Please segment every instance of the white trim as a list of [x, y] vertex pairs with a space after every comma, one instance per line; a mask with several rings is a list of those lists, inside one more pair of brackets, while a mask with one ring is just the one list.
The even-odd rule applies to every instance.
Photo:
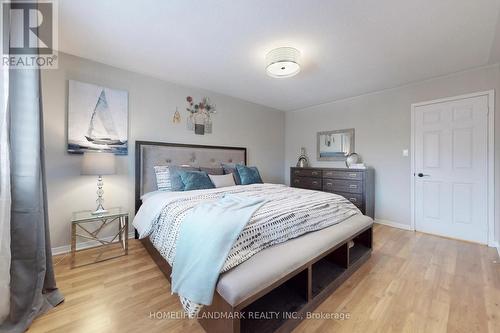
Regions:
[[[96, 241], [87, 241], [85, 242], [80, 242], [76, 244], [77, 250], [79, 250], [86, 249], [95, 247], [100, 245], [102, 244]], [[68, 253], [72, 250], [71, 249], [70, 245], [63, 245], [65, 246], [56, 247], [52, 248], [52, 254], [54, 255], [58, 255]], [[134, 239], [135, 235], [134, 231], [130, 231], [128, 237], [130, 239]], [[101, 239], [107, 241], [112, 241], [113, 236], [109, 236]]]
[[440, 99], [424, 102], [411, 104], [411, 171], [410, 175], [411, 183], [411, 230], [415, 230], [415, 175], [416, 171], [415, 166], [415, 111], [416, 107], [470, 98], [484, 96], [488, 96], [488, 177], [487, 181], [488, 187], [488, 222], [488, 245], [494, 247], [496, 243], [495, 236], [495, 210], [494, 212], [495, 195], [494, 180], [495, 164], [494, 151], [495, 153], [494, 140], [495, 140], [494, 133], [495, 94], [495, 90], [488, 90], [490, 91], [479, 92]]
[[495, 121], [494, 117], [495, 113], [495, 91], [492, 90], [488, 92], [489, 103], [488, 104], [488, 140], [489, 138], [488, 147], [488, 245], [492, 247], [494, 242], [499, 242], [495, 238], [495, 199]]
[[413, 103], [412, 106], [413, 108], [423, 106], [448, 102], [455, 101], [463, 99], [467, 99], [477, 97], [483, 96], [494, 97], [494, 90], [488, 90], [490, 91], [486, 91], [473, 93], [450, 97], [444, 98], [428, 101], [416, 103]]
[[409, 230], [412, 231], [412, 230], [410, 225], [392, 221], [388, 220], [380, 219], [375, 219], [374, 222], [378, 224], [385, 225], [387, 226], [405, 230]]
[[412, 103], [411, 108], [411, 131], [410, 154], [411, 167], [410, 174], [410, 191], [411, 209], [410, 230], [416, 230], [415, 225], [415, 209], [414, 205], [415, 199], [415, 172], [416, 174], [415, 165], [415, 109], [416, 105]]
[[499, 258], [500, 260], [500, 245], [498, 241], [494, 241], [496, 242], [491, 242], [493, 243], [488, 245], [495, 248], [496, 248], [496, 249], [498, 253]]

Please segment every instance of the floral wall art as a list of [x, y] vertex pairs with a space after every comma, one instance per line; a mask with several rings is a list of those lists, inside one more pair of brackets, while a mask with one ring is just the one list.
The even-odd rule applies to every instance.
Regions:
[[187, 129], [193, 131], [198, 135], [211, 134], [212, 132], [212, 115], [216, 114], [216, 105], [211, 103], [210, 99], [207, 97], [203, 97], [201, 101], [196, 104], [191, 96], [187, 96], [186, 99], [188, 105], [186, 109], [189, 114], [187, 118]]

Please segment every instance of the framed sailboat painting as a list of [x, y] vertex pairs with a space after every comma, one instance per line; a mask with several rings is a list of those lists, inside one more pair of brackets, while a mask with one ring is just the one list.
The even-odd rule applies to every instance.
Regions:
[[118, 155], [127, 155], [128, 151], [128, 92], [76, 81], [69, 79], [68, 114], [68, 152], [78, 154], [91, 150], [112, 152]]

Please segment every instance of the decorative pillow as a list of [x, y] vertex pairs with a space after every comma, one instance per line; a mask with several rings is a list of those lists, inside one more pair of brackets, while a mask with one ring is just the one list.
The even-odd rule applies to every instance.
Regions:
[[184, 186], [180, 177], [179, 172], [181, 170], [198, 171], [199, 169], [194, 167], [186, 166], [182, 166], [170, 165], [168, 166], [155, 166], [154, 168], [156, 176], [157, 186], [158, 190], [167, 191], [182, 191]]
[[167, 166], [155, 166], [154, 169], [156, 177], [157, 187], [158, 190], [166, 191], [170, 191], [172, 190], [170, 178], [170, 174], [169, 167]]
[[183, 191], [184, 189], [184, 184], [181, 178], [180, 172], [185, 171], [199, 171], [199, 168], [195, 167], [187, 166], [188, 165], [178, 166], [174, 165], [170, 167], [170, 173], [171, 179], [172, 191]]
[[223, 168], [221, 167], [199, 167], [200, 171], [204, 171], [208, 173], [210, 175], [223, 175], [224, 173]]
[[242, 165], [237, 164], [236, 167], [238, 173], [241, 180], [241, 185], [247, 185], [257, 183], [263, 183], [259, 172], [257, 168], [258, 167], [249, 167]]
[[211, 181], [208, 175], [205, 171], [190, 171], [180, 170], [179, 173], [181, 178], [184, 185], [183, 189], [186, 191], [202, 189], [208, 189], [215, 188]]
[[234, 186], [236, 185], [234, 179], [233, 174], [219, 175], [210, 175], [209, 173], [209, 177], [212, 182], [216, 188], [226, 187], [230, 186]]
[[241, 180], [237, 170], [236, 167], [237, 164], [233, 163], [221, 163], [224, 173], [225, 174], [233, 174], [234, 180], [236, 184], [237, 185], [241, 185]]

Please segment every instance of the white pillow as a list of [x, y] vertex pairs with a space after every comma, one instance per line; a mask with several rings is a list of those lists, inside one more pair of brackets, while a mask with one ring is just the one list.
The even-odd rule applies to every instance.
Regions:
[[212, 182], [216, 188], [226, 187], [230, 186], [234, 186], [236, 185], [234, 179], [233, 174], [226, 174], [224, 175], [209, 175], [209, 177]]

